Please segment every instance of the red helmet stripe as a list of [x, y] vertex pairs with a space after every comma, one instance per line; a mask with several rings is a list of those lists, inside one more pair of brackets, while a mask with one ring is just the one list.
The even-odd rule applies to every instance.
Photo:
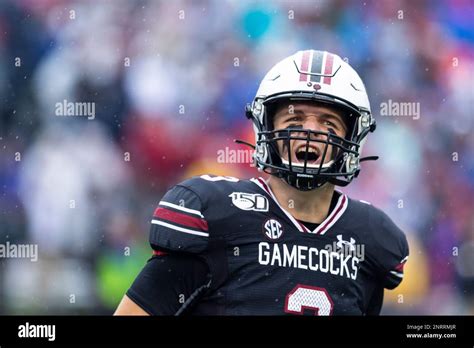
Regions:
[[299, 81], [303, 81], [306, 82], [308, 77], [309, 64], [311, 51], [304, 51], [302, 55], [302, 59], [300, 67], [300, 77]]
[[[334, 54], [326, 53], [326, 61], [325, 66], [324, 75], [332, 75], [334, 56], [332, 55]], [[331, 83], [331, 79], [333, 78], [325, 76], [322, 83], [330, 85]]]

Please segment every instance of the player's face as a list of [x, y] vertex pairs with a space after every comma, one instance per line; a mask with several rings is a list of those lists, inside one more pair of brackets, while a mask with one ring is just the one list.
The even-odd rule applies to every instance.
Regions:
[[[344, 122], [342, 113], [338, 109], [312, 103], [298, 102], [283, 104], [277, 109], [274, 118], [274, 129], [298, 128], [315, 131], [327, 132], [331, 129], [335, 134], [343, 138], [346, 136], [347, 128]], [[277, 141], [279, 152], [282, 158], [288, 161], [291, 155], [291, 163], [303, 165], [306, 154], [306, 140], [290, 140], [290, 150], [289, 152], [284, 140]], [[310, 142], [307, 161], [308, 165], [319, 165], [326, 145], [319, 142]], [[325, 163], [330, 161], [337, 150], [333, 146], [329, 146], [325, 158]], [[311, 139], [319, 139], [323, 141], [328, 140], [325, 135], [318, 135], [312, 134]], [[291, 136], [301, 136], [306, 137], [306, 133], [291, 132]]]

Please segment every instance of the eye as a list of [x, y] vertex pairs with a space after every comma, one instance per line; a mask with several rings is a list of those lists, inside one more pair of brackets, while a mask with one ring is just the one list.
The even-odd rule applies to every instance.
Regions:
[[291, 117], [286, 120], [287, 122], [291, 122], [300, 121], [300, 117], [298, 116], [295, 116]]
[[326, 119], [323, 123], [327, 126], [329, 126], [337, 129], [339, 128], [337, 124], [331, 121], [327, 120]]

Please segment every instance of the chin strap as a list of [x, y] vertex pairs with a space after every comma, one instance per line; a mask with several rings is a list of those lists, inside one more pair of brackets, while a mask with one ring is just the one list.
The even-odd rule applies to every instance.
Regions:
[[255, 148], [255, 145], [253, 145], [245, 141], [237, 139], [234, 139], [234, 142], [238, 144], [242, 144], [250, 147], [255, 150], [256, 146]]
[[359, 162], [370, 161], [374, 161], [379, 159], [379, 156], [366, 156], [368, 157], [364, 157], [359, 160]]

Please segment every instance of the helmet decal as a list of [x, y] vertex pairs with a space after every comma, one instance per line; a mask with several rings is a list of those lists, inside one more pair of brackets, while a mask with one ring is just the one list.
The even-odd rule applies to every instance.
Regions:
[[333, 73], [334, 55], [328, 52], [316, 51], [311, 50], [307, 50], [302, 53], [301, 57], [301, 61], [298, 69], [300, 73], [299, 77], [299, 81], [304, 82], [308, 82], [308, 80], [314, 83], [318, 83], [331, 84], [331, 80]]

